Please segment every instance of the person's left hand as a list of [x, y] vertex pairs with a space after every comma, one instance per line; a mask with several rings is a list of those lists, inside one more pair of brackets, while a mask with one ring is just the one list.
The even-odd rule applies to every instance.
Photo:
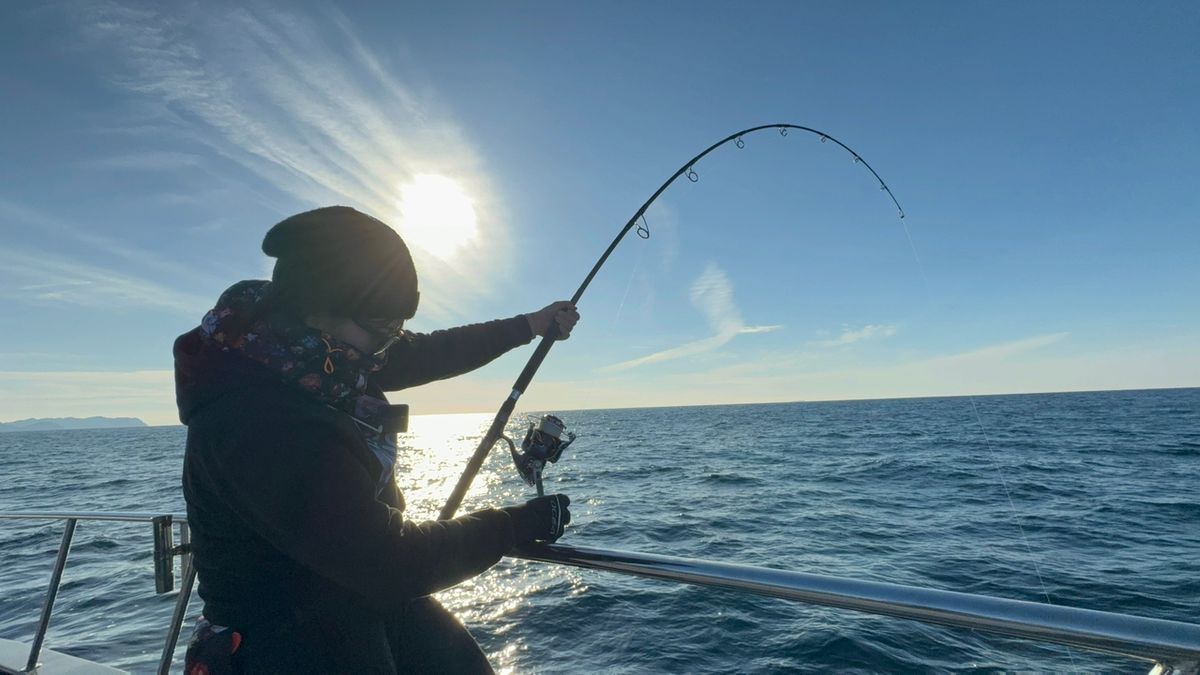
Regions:
[[557, 329], [557, 339], [562, 340], [568, 338], [571, 331], [581, 317], [574, 305], [569, 301], [559, 301], [550, 304], [538, 311], [524, 315], [527, 320], [534, 335], [539, 336], [545, 336], [548, 330], [553, 326]]

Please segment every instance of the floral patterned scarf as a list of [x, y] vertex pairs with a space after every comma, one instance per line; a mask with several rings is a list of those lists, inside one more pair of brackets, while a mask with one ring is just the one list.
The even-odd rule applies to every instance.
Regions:
[[377, 358], [281, 312], [270, 312], [271, 282], [261, 280], [239, 281], [221, 294], [215, 307], [202, 318], [201, 331], [202, 340], [221, 351], [238, 354], [261, 364], [278, 374], [283, 382], [307, 392], [332, 407], [351, 415], [374, 454], [380, 459], [384, 469], [380, 488], [389, 479], [396, 460], [395, 435], [383, 434], [383, 416], [388, 408], [387, 400], [366, 394], [369, 375], [386, 365], [386, 356]]

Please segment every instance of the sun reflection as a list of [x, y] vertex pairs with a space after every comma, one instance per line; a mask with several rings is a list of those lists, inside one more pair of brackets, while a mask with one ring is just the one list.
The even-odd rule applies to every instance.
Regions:
[[[494, 635], [502, 637], [503, 648], [489, 653], [489, 658], [498, 672], [514, 672], [528, 636], [524, 627], [512, 621], [511, 617], [536, 604], [539, 598], [575, 597], [588, 591], [581, 572], [572, 568], [505, 558], [489, 571], [438, 594], [438, 599], [468, 626], [488, 626]], [[410, 421], [410, 431], [398, 437], [400, 449], [397, 465], [397, 482], [406, 497], [406, 518], [419, 521], [434, 519], [492, 420], [491, 414], [445, 414], [414, 416]], [[502, 443], [492, 451], [465, 498], [460, 514], [484, 508], [522, 503], [535, 495], [517, 476], [506, 448]], [[528, 421], [518, 415], [508, 426], [507, 435], [519, 437]]]
[[[488, 426], [489, 414], [474, 414], [415, 415], [410, 421], [409, 431], [398, 438], [397, 484], [404, 493], [406, 500], [406, 517], [416, 520], [436, 519], [442, 501], [447, 498], [465, 465]], [[489, 483], [498, 479], [489, 461], [474, 482], [464, 502], [464, 509], [476, 507], [487, 492]]]
[[401, 186], [397, 206], [399, 210], [398, 229], [406, 242], [422, 249], [442, 260], [450, 260], [459, 249], [473, 240], [477, 233], [477, 218], [473, 201], [459, 183], [445, 176], [436, 174], [419, 174], [410, 182]]

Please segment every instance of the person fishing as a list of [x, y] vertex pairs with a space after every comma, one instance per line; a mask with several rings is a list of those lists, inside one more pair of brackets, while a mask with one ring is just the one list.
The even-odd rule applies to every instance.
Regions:
[[406, 425], [407, 407], [389, 405], [385, 393], [467, 373], [542, 334], [567, 338], [580, 316], [570, 302], [556, 302], [530, 314], [423, 334], [403, 330], [419, 306], [418, 280], [412, 257], [400, 236], [387, 224], [346, 206], [331, 206], [291, 216], [268, 230], [261, 249], [276, 260], [271, 280], [240, 281], [225, 291], [198, 327], [179, 337], [174, 345], [177, 402], [181, 421], [188, 427], [182, 480], [203, 609], [187, 651], [185, 673], [196, 675], [238, 672], [308, 673], [493, 672], [486, 657], [462, 624], [430, 595], [482, 573], [518, 545], [557, 540], [570, 520], [568, 496], [551, 494], [520, 505], [486, 509], [452, 519], [418, 523], [404, 519], [404, 498], [395, 481], [396, 433]]

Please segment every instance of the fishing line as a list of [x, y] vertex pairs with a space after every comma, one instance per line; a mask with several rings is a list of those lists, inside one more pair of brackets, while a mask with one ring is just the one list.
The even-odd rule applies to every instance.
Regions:
[[[1034, 555], [1027, 536], [1018, 516], [1017, 510], [1000, 463], [991, 443], [990, 438], [978, 409], [974, 396], [968, 395], [972, 409], [990, 457], [1004, 490], [1010, 509], [1010, 518], [1019, 530], [1023, 543], [1032, 564], [1044, 597], [1048, 605], [1054, 605], [1049, 594], [1037, 561]], [[1070, 646], [1064, 646], [1074, 669], [1076, 666]]]
[[[641, 247], [638, 254], [633, 271], [631, 273], [625, 290], [622, 296], [615, 316], [613, 321], [614, 325], [618, 323], [621, 317], [624, 305], [637, 275], [641, 270], [646, 251], [646, 247]], [[650, 236], [648, 226], [642, 225], [638, 227], [637, 233], [644, 239], [649, 239]], [[644, 230], [646, 236], [641, 236]]]
[[1010, 515], [1021, 534], [1028, 554], [1034, 567], [1043, 595], [1046, 599], [1047, 604], [1054, 604], [1047, 590], [1037, 562], [1033, 557], [1025, 532], [1017, 516], [1016, 508], [1011, 493], [986, 429], [984, 425], [975, 400], [973, 396], [968, 396], [976, 420], [995, 469], [1002, 485], [1010, 508]]
[[[1018, 512], [1000, 462], [995, 452], [973, 395], [967, 394], [968, 398], [993, 466], [1000, 480], [1010, 509], [1009, 517], [1016, 526], [1019, 532], [1029, 560], [1032, 564], [1043, 595], [1048, 605], [1054, 605], [1046, 585], [1038, 563], [1029, 542], [1029, 538], [1020, 521]], [[902, 223], [906, 235], [924, 281], [927, 298], [931, 298], [932, 294], [926, 273], [906, 223]], [[1076, 667], [1073, 652], [1069, 646], [1063, 645], [1072, 664], [1072, 668]]]
[[[885, 192], [894, 204], [901, 219], [905, 217], [903, 209], [889, 187], [878, 174], [857, 152], [827, 133], [805, 126], [783, 123], [756, 126], [736, 132], [714, 143], [686, 162], [651, 195], [634, 214], [616, 236], [588, 274], [571, 299], [573, 305], [577, 303], [603, 265], [628, 232], [640, 221], [644, 224], [638, 230], [639, 237], [646, 238], [650, 235], [644, 219], [647, 209], [682, 175], [695, 184], [700, 179], [694, 167], [710, 153], [729, 142], [734, 142], [739, 149], [745, 147], [744, 136], [774, 128], [781, 137], [787, 137], [790, 129], [816, 135], [822, 143], [832, 142], [850, 154], [856, 164], [862, 164], [878, 182], [881, 191]], [[517, 401], [526, 389], [557, 338], [553, 325], [537, 346], [500, 408], [439, 515], [440, 519], [452, 519], [492, 447], [500, 440]]]
[[906, 222], [902, 220], [901, 224], [922, 277], [925, 287], [927, 295], [931, 295], [929, 281], [909, 229]]

